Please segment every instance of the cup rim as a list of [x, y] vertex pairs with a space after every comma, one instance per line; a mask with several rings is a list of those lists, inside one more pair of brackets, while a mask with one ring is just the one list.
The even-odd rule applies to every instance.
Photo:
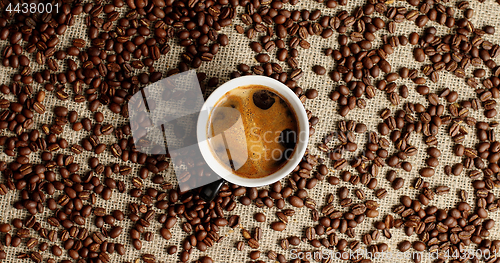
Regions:
[[[197, 123], [197, 138], [200, 151], [205, 161], [212, 170], [223, 179], [234, 184], [247, 187], [258, 187], [268, 185], [280, 180], [292, 172], [302, 159], [307, 147], [309, 136], [309, 125], [306, 111], [302, 103], [293, 91], [289, 87], [271, 77], [250, 75], [251, 76], [244, 76], [233, 79], [225, 83], [212, 92], [203, 105], [200, 112], [205, 113], [199, 115]], [[259, 178], [247, 178], [241, 177], [235, 174], [229, 169], [219, 162], [213, 154], [210, 146], [208, 142], [207, 130], [209, 117], [214, 105], [228, 92], [236, 88], [249, 85], [263, 85], [274, 91], [286, 99], [296, 114], [299, 128], [299, 138], [292, 156], [285, 164], [285, 165], [273, 173], [265, 177]]]

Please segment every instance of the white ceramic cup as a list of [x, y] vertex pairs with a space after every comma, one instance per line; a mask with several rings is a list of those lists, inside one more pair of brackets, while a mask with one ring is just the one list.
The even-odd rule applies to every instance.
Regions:
[[210, 114], [200, 114], [197, 123], [197, 134], [198, 144], [203, 157], [210, 168], [222, 178], [229, 182], [242, 186], [251, 187], [257, 187], [271, 184], [281, 179], [292, 172], [292, 171], [300, 162], [306, 150], [309, 136], [309, 125], [307, 115], [302, 103], [293, 91], [288, 87], [282, 83], [272, 78], [263, 76], [252, 76], [254, 75], [235, 78], [225, 83], [216, 89], [208, 98], [201, 109], [201, 113], [210, 113], [216, 104], [227, 92], [239, 87], [251, 85], [262, 85], [267, 87], [287, 100], [296, 115], [299, 128], [296, 147], [291, 157], [279, 170], [265, 177], [259, 178], [244, 178], [233, 173], [231, 169], [220, 163], [214, 155], [208, 140], [207, 131], [209, 122]]

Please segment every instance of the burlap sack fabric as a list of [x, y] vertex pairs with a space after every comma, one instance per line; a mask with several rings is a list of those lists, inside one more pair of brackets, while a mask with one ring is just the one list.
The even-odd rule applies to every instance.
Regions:
[[[328, 158], [317, 150], [316, 146], [326, 134], [337, 129], [338, 120], [342, 119], [338, 113], [337, 103], [327, 97], [336, 85], [327, 75], [318, 76], [310, 69], [315, 65], [323, 65], [329, 72], [334, 66], [333, 59], [324, 55], [323, 50], [329, 47], [338, 49], [337, 32], [331, 37], [325, 40], [319, 36], [308, 37], [311, 47], [307, 50], [299, 48], [299, 67], [304, 70], [304, 75], [298, 83], [304, 90], [311, 88], [319, 89], [319, 97], [304, 104], [320, 121], [316, 127], [316, 132], [310, 139], [309, 147], [312, 153]], [[364, 234], [374, 230], [373, 223], [384, 218], [399, 201], [401, 196], [406, 195], [414, 198], [419, 191], [411, 188], [413, 181], [419, 177], [418, 171], [427, 156], [422, 136], [412, 135], [411, 143], [420, 149], [417, 155], [409, 158], [413, 166], [412, 172], [397, 171], [405, 180], [405, 186], [396, 192], [384, 177], [388, 169], [384, 167], [379, 175], [377, 188], [387, 188], [388, 195], [379, 201], [374, 195], [374, 191], [360, 185], [354, 187], [349, 183], [342, 182], [335, 187], [322, 180], [313, 190], [309, 190], [309, 196], [315, 200], [320, 208], [324, 205], [328, 193], [335, 193], [339, 186], [349, 187], [354, 202], [360, 202], [351, 192], [360, 187], [367, 193], [367, 199], [377, 200], [380, 204], [380, 214], [378, 218], [366, 220], [355, 229], [358, 239]], [[242, 227], [251, 230], [258, 225], [264, 230], [260, 246], [263, 253], [261, 259], [269, 261], [265, 255], [270, 249], [283, 254], [290, 260], [291, 252], [282, 250], [279, 244], [281, 239], [293, 235], [304, 236], [304, 228], [316, 225], [311, 219], [310, 210], [306, 208], [296, 209], [297, 213], [292, 217], [285, 231], [277, 233], [269, 228], [270, 223], [278, 220], [275, 215], [276, 208], [258, 208], [253, 205], [248, 206], [238, 205], [236, 209], [228, 214], [240, 214]], [[231, 25], [221, 31], [230, 37], [230, 45], [221, 48], [213, 61], [204, 64], [196, 71], [207, 73], [208, 77], [218, 77], [221, 84], [229, 79], [229, 75], [241, 63], [256, 65], [255, 54], [249, 47], [250, 40], [234, 31], [234, 24], [242, 24], [238, 16]], [[450, 193], [433, 199], [430, 204], [443, 208], [452, 208], [458, 200], [457, 192], [461, 189], [469, 191], [469, 204], [473, 205], [475, 201], [469, 178], [464, 175], [452, 178], [443, 174], [443, 166], [462, 161], [451, 152], [453, 144], [443, 126], [438, 136], [440, 149], [442, 153], [436, 175], [427, 179], [432, 188], [442, 185], [450, 186]], [[137, 251], [131, 246], [128, 231], [131, 226], [130, 219], [115, 223], [124, 228], [124, 234], [111, 242], [124, 243], [128, 252], [123, 256], [112, 254], [112, 262], [134, 261], [145, 253], [154, 254], [160, 262], [179, 262], [179, 253], [169, 256], [165, 249], [173, 244], [180, 247], [185, 236], [178, 223], [172, 230], [173, 238], [167, 241], [159, 236], [160, 223], [154, 222], [147, 230], [155, 233], [154, 242], [143, 242], [143, 250]], [[208, 255], [216, 262], [249, 262], [248, 254], [251, 250], [248, 246], [241, 252], [234, 247], [237, 241], [243, 240], [239, 228], [231, 229], [225, 226], [220, 232], [224, 237], [222, 241], [202, 253], [194, 248], [190, 260], [195, 260], [204, 255]], [[397, 107], [391, 106], [385, 93], [378, 92], [375, 98], [367, 101], [367, 106], [364, 110], [356, 109], [350, 112], [345, 119], [365, 123], [369, 130], [375, 130], [380, 120], [378, 113], [387, 106], [394, 112], [402, 107], [403, 103]], [[487, 25], [500, 26], [500, 18], [497, 14], [500, 7], [494, 0], [487, 0], [484, 4], [472, 0], [470, 5], [476, 13], [471, 20], [477, 29]], [[48, 92], [44, 103], [48, 110], [44, 115], [35, 114], [36, 127], [53, 121], [52, 107], [62, 105], [79, 112], [79, 118], [93, 117], [87, 106], [70, 101], [62, 102]], [[474, 98], [476, 93], [465, 82], [452, 74], [441, 72], [439, 84], [428, 82], [431, 92], [438, 92], [445, 88], [457, 91], [462, 99]], [[402, 66], [418, 69], [425, 63], [416, 63], [413, 58], [411, 45], [397, 47], [388, 60], [395, 72]], [[0, 222], [10, 222], [15, 218], [24, 218], [27, 214], [12, 208], [12, 204], [19, 199], [18, 192], [12, 191], [0, 198]], [[295, 6], [284, 5], [291, 10], [312, 10], [321, 9], [323, 15], [334, 15], [341, 10], [351, 11], [354, 7], [364, 4], [362, 0], [350, 1], [346, 7], [327, 9], [325, 5], [310, 0], [304, 1]], [[185, 49], [178, 47], [176, 40], [168, 40], [173, 49], [153, 65], [156, 69], [164, 73], [169, 69], [177, 67], [179, 55]], [[107, 214], [116, 209], [126, 211], [128, 203], [134, 201], [127, 193], [118, 193], [115, 189], [112, 200], [106, 202], [99, 197], [96, 206], [105, 207]], [[82, 15], [77, 18], [77, 22], [63, 37], [59, 47], [67, 46], [74, 38], [87, 38], [87, 28], [84, 24]], [[397, 244], [406, 239], [413, 241], [417, 236], [406, 237], [403, 230], [392, 229], [392, 239], [381, 238], [375, 243], [386, 242], [389, 246], [389, 251], [397, 252]], [[417, 102], [427, 105], [426, 99], [415, 91], [415, 84], [408, 80], [397, 80], [398, 86], [404, 84], [409, 87], [410, 95], [404, 102]], [[63, 136], [72, 145], [90, 134], [85, 131], [75, 132], [66, 124]], [[422, 32], [412, 22], [406, 21], [397, 25], [396, 35], [408, 35], [412, 32]], [[126, 121], [123, 117], [111, 113], [106, 107], [99, 108], [106, 116], [105, 122], [121, 127]], [[4, 262], [21, 262], [15, 257], [20, 253], [28, 251], [24, 243], [16, 248], [6, 247], [8, 257]], [[96, 155], [85, 151], [74, 159], [80, 164], [80, 175], [89, 171], [88, 158]], [[0, 84], [9, 84], [15, 70], [0, 67]], [[347, 155], [347, 159], [359, 155], [367, 141], [366, 135], [358, 135], [358, 151]], [[106, 151], [99, 158], [104, 165], [121, 161]], [[475, 132], [470, 132], [463, 144], [467, 147], [475, 147]], [[258, 223], [252, 218], [256, 212], [263, 212], [267, 217], [266, 223]], [[429, 21], [428, 25], [436, 26], [439, 35], [449, 33], [450, 29]], [[45, 222], [51, 211], [36, 217], [43, 227], [52, 228]], [[170, 167], [164, 174], [167, 181], [178, 184]], [[500, 43], [499, 33], [483, 37], [493, 43]], [[497, 226], [490, 231], [492, 239], [500, 238], [500, 233]], [[113, 135], [103, 136], [101, 140], [108, 144], [116, 140]], [[115, 179], [124, 180], [129, 190], [132, 186], [130, 179], [115, 175]], [[376, 33], [378, 46], [382, 36], [389, 33], [384, 29]], [[314, 249], [306, 242], [297, 247], [305, 251]], [[479, 120], [485, 120], [481, 110], [471, 114]], [[39, 163], [39, 154], [31, 154], [32, 163]], [[134, 169], [130, 177], [138, 172], [139, 165], [128, 163]], [[390, 5], [411, 7], [401, 0]], [[13, 160], [0, 151], [0, 160]], [[95, 231], [92, 220], [87, 220], [86, 226]], [[409, 262], [405, 259], [394, 258], [389, 262]], [[42, 253], [45, 259], [54, 256], [47, 251]], [[500, 219], [498, 212], [489, 215], [496, 220]], [[145, 187], [155, 186], [149, 180], [145, 180]], [[7, 41], [0, 41], [0, 50], [5, 47]], [[39, 69], [38, 64], [31, 62], [34, 71]], [[455, 6], [458, 2], [448, 2], [445, 6]], [[271, 55], [272, 61], [277, 62], [274, 50]], [[457, 11], [455, 18], [462, 17], [462, 11]], [[34, 85], [35, 92], [44, 87]], [[243, 13], [243, 8], [238, 6], [238, 13]], [[33, 236], [38, 237], [38, 233], [31, 230]], [[66, 149], [60, 153], [72, 154]], [[346, 235], [338, 236], [351, 241]], [[3, 129], [1, 135], [10, 134]], [[343, 210], [336, 199], [337, 208]], [[285, 63], [278, 63], [288, 70]], [[466, 74], [471, 77], [471, 68]], [[70, 259], [65, 252], [63, 258]], [[335, 140], [329, 144], [339, 143]], [[4, 97], [14, 99], [10, 95]]]

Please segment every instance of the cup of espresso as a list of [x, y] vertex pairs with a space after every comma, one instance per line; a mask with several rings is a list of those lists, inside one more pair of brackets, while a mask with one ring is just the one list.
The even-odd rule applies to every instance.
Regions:
[[202, 155], [209, 167], [222, 178], [227, 181], [239, 185], [249, 187], [257, 187], [271, 184], [281, 179], [290, 173], [300, 162], [306, 150], [309, 134], [309, 126], [306, 112], [301, 102], [291, 89], [277, 80], [263, 76], [244, 76], [229, 81], [222, 85], [213, 92], [205, 102], [201, 111], [209, 114], [200, 114], [197, 124], [197, 133], [198, 145]]

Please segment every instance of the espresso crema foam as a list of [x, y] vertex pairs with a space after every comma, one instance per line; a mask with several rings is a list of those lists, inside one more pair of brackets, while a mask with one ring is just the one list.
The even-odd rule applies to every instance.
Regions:
[[222, 164], [231, 169], [239, 176], [247, 178], [260, 178], [270, 175], [282, 167], [293, 153], [298, 135], [298, 127], [296, 114], [285, 99], [264, 85], [250, 85], [236, 88], [228, 92], [217, 102], [210, 115], [207, 133], [212, 152]]

